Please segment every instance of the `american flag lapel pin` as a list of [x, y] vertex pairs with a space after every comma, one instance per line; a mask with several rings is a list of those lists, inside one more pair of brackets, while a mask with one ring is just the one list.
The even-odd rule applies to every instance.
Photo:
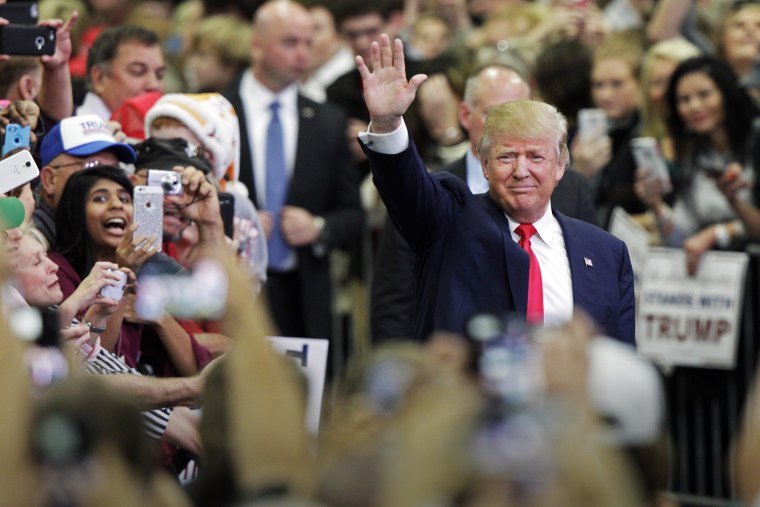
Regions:
[[591, 259], [587, 257], [584, 257], [584, 261], [585, 267], [593, 267], [593, 263]]

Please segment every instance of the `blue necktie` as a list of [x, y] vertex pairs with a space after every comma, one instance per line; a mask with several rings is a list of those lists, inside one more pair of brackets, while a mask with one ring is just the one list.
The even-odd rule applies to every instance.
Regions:
[[283, 138], [283, 133], [278, 111], [280, 107], [280, 103], [276, 101], [270, 104], [271, 118], [267, 131], [266, 148], [266, 208], [273, 216], [273, 228], [269, 243], [269, 268], [276, 270], [286, 269], [287, 261], [291, 253], [291, 249], [283, 237], [280, 224], [281, 220], [281, 210], [285, 202], [288, 186], [288, 178], [285, 165]]

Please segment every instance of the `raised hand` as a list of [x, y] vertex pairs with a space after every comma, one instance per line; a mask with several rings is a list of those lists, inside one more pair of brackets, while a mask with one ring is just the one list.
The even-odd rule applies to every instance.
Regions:
[[207, 179], [203, 172], [191, 166], [184, 167], [176, 166], [173, 170], [181, 172], [184, 195], [165, 195], [165, 202], [176, 207], [182, 217], [195, 222], [198, 226], [201, 239], [205, 242], [210, 241], [224, 243], [224, 233], [217, 190]]
[[735, 204], [741, 191], [751, 187], [752, 182], [742, 175], [742, 166], [736, 162], [731, 162], [727, 167], [722, 177], [716, 181], [716, 185], [730, 203], [733, 205]]
[[371, 131], [375, 133], [387, 133], [395, 130], [401, 125], [401, 118], [415, 98], [417, 89], [421, 83], [427, 79], [427, 75], [417, 74], [407, 81], [403, 49], [403, 44], [399, 38], [395, 40], [392, 47], [388, 34], [382, 34], [379, 42], [372, 42], [370, 56], [372, 68], [371, 72], [361, 56], [356, 56], [356, 64], [363, 81], [364, 97], [371, 119]]
[[39, 25], [52, 27], [56, 29], [56, 45], [54, 55], [42, 55], [41, 60], [42, 64], [47, 68], [55, 68], [63, 65], [67, 65], [72, 53], [72, 47], [71, 32], [80, 15], [74, 10], [69, 18], [65, 23], [61, 20], [48, 20], [40, 22]]
[[116, 250], [116, 262], [119, 267], [124, 267], [128, 268], [133, 272], [137, 273], [144, 262], [155, 254], [160, 250], [160, 246], [155, 235], [148, 237], [142, 236], [134, 237], [134, 233], [137, 227], [137, 223], [132, 223], [127, 229], [126, 233]]
[[120, 279], [114, 272], [119, 269], [117, 264], [109, 262], [96, 262], [87, 277], [85, 277], [72, 294], [61, 306], [68, 304], [73, 304], [75, 313], [85, 312], [100, 296], [100, 292], [105, 285], [110, 285], [115, 286]]
[[658, 213], [664, 204], [664, 198], [666, 193], [666, 189], [662, 180], [649, 169], [643, 168], [637, 168], [634, 174], [634, 191], [637, 197], [653, 212]]

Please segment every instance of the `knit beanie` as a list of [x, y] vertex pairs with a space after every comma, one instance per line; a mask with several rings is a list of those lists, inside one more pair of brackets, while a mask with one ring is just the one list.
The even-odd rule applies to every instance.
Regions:
[[166, 117], [179, 121], [198, 137], [206, 149], [213, 154], [213, 175], [220, 183], [238, 181], [240, 158], [240, 138], [238, 118], [233, 107], [228, 100], [218, 93], [190, 94], [173, 93], [165, 95], [154, 104], [145, 117], [145, 132], [148, 137], [152, 136], [152, 124], [157, 118]]

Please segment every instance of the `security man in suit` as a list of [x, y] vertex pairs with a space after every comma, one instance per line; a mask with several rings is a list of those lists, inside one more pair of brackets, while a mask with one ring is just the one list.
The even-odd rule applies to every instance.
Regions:
[[269, 248], [268, 278], [266, 292], [274, 320], [281, 334], [287, 336], [328, 338], [332, 335], [331, 292], [328, 253], [334, 247], [347, 245], [360, 234], [363, 221], [358, 189], [359, 180], [345, 141], [346, 118], [335, 106], [316, 103], [298, 94], [298, 82], [308, 72], [313, 42], [313, 22], [306, 8], [291, 0], [271, 0], [260, 7], [253, 20], [252, 64], [224, 94], [233, 105], [239, 117], [241, 133], [241, 165], [239, 179], [249, 190], [268, 238]]
[[427, 77], [421, 74], [406, 79], [402, 42], [383, 35], [371, 48], [371, 71], [362, 58], [356, 57], [371, 118], [369, 130], [360, 136], [371, 165], [375, 183], [393, 221], [415, 253], [415, 273], [418, 286], [414, 338], [421, 340], [436, 329], [462, 333], [469, 319], [477, 313], [519, 312], [531, 323], [553, 325], [570, 320], [575, 307], [585, 310], [605, 334], [633, 345], [635, 338], [635, 306], [632, 269], [625, 244], [594, 225], [564, 216], [551, 207], [550, 197], [564, 174], [569, 159], [566, 120], [552, 105], [528, 100], [508, 102], [489, 109], [477, 150], [489, 192], [475, 196], [461, 179], [444, 173], [434, 176], [427, 173], [403, 123], [402, 116], [415, 97], [417, 88]]

